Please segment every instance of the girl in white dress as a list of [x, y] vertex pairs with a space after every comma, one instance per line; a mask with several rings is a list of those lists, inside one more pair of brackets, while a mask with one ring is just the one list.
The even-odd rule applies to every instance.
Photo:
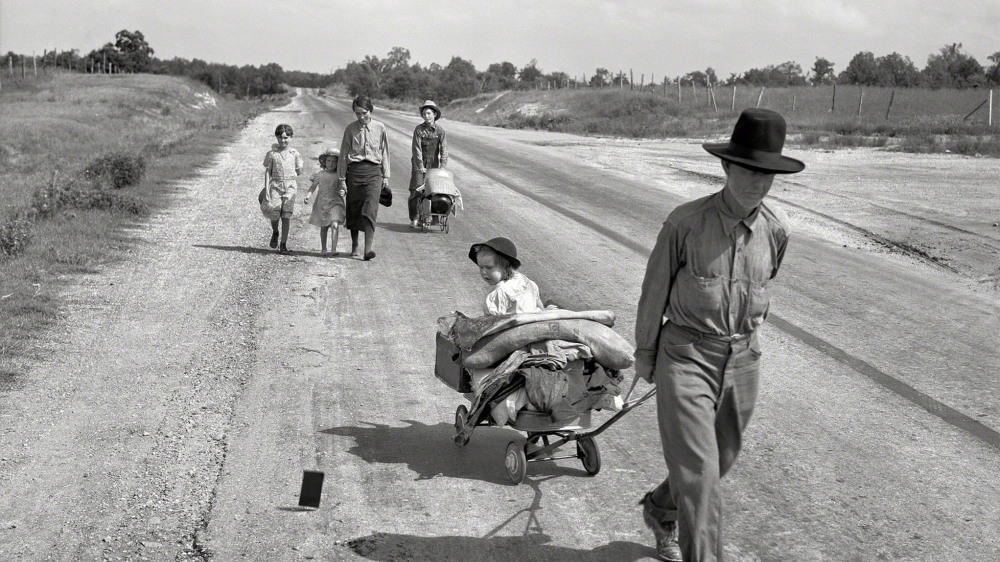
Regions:
[[[318, 157], [322, 169], [312, 176], [312, 182], [303, 202], [308, 205], [310, 196], [315, 192], [317, 196], [308, 222], [320, 228], [321, 254], [326, 257], [338, 255], [337, 249], [340, 226], [344, 223], [346, 215], [345, 198], [345, 191], [339, 184], [337, 169], [339, 158], [339, 151], [330, 148]], [[327, 236], [330, 232], [330, 252], [327, 251]]]

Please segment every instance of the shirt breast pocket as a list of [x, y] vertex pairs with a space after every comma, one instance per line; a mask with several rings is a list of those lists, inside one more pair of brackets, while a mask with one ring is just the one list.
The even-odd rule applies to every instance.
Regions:
[[706, 317], [717, 315], [719, 310], [723, 310], [723, 277], [702, 277], [694, 275], [683, 276], [683, 283], [687, 287], [682, 287], [679, 295], [687, 299], [686, 305], [691, 311]]

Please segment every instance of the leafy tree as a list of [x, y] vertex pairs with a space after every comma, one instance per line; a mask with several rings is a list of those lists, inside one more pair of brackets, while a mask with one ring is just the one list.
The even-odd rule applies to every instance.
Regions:
[[122, 70], [129, 72], [145, 72], [150, 65], [151, 58], [154, 52], [145, 39], [143, 34], [139, 31], [130, 32], [126, 30], [121, 30], [115, 36], [114, 50], [120, 54], [117, 58]]
[[565, 86], [568, 82], [570, 77], [567, 73], [560, 71], [556, 71], [544, 76], [544, 82], [551, 83], [553, 88], [561, 88]]
[[707, 74], [701, 71], [692, 71], [681, 77], [681, 81], [685, 83], [693, 83], [699, 86], [703, 86], [706, 84]]
[[629, 81], [623, 71], [621, 71], [616, 75], [614, 75], [611, 81], [612, 86], [617, 87], [623, 87], [629, 85]]
[[504, 61], [500, 63], [494, 63], [489, 65], [482, 78], [484, 91], [494, 91], [514, 89], [517, 85], [517, 69], [512, 63]]
[[879, 69], [873, 52], [864, 51], [858, 53], [852, 58], [847, 67], [840, 75], [839, 80], [841, 83], [873, 86], [879, 84]]
[[987, 58], [994, 63], [986, 70], [986, 79], [993, 85], [1000, 85], [1000, 51], [997, 51]]
[[387, 71], [397, 71], [405, 69], [409, 70], [410, 50], [395, 45], [389, 52], [385, 61]]
[[827, 84], [833, 81], [835, 77], [834, 68], [834, 64], [830, 61], [822, 57], [817, 57], [812, 69], [811, 68], [812, 76], [810, 80], [813, 85]]
[[920, 73], [910, 59], [895, 52], [876, 59], [879, 79], [878, 84], [882, 86], [897, 86], [908, 87], [917, 85], [920, 79]]
[[537, 59], [532, 59], [524, 68], [522, 68], [519, 73], [519, 79], [522, 85], [533, 87], [542, 76], [542, 71], [537, 66]]
[[459, 98], [472, 96], [479, 92], [479, 83], [477, 79], [477, 71], [472, 63], [455, 55], [441, 72], [437, 98], [441, 100], [448, 101]]
[[929, 56], [927, 65], [921, 73], [923, 84], [932, 88], [949, 87], [963, 88], [981, 85], [986, 79], [981, 65], [972, 57], [963, 53], [961, 43], [954, 43], [941, 48], [939, 54], [933, 54]]
[[589, 86], [597, 88], [610, 86], [611, 82], [611, 73], [605, 68], [597, 68], [594, 74], [588, 82]]

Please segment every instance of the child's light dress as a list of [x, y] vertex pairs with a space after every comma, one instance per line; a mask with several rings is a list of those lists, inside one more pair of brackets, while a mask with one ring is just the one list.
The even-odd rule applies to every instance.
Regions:
[[509, 279], [499, 282], [486, 297], [484, 309], [486, 315], [498, 315], [515, 313], [538, 312], [544, 310], [539, 306], [540, 300], [539, 289], [535, 283], [519, 272], [515, 271]]
[[[311, 215], [308, 222], [318, 227], [328, 227], [334, 224], [343, 224], [346, 218], [346, 208], [344, 198], [340, 196], [338, 175], [335, 171], [321, 170], [312, 176], [312, 186], [315, 186], [316, 196]], [[310, 187], [311, 192], [314, 187]]]
[[266, 219], [274, 221], [283, 218], [291, 218], [294, 211], [295, 196], [297, 187], [296, 177], [303, 166], [303, 159], [296, 149], [287, 146], [284, 150], [278, 150], [278, 145], [274, 144], [271, 149], [265, 156], [263, 164], [264, 168], [270, 172], [270, 179], [266, 192], [260, 202], [260, 208]]

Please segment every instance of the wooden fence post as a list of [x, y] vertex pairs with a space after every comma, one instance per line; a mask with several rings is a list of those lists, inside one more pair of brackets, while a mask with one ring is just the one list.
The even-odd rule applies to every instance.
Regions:
[[797, 92], [793, 91], [792, 102], [792, 106], [791, 111], [794, 112], [796, 108], [796, 93]]
[[47, 49], [43, 49], [42, 62], [42, 66], [43, 74], [46, 74], [46, 61], [48, 53]]
[[733, 87], [731, 109], [732, 113], [733, 112], [735, 111], [736, 91], [736, 85], [734, 82]]
[[33, 58], [33, 71], [34, 77], [38, 78], [37, 77], [37, 57], [36, 57], [33, 52], [32, 60]]
[[633, 71], [630, 67], [630, 91], [634, 89], [634, 78]]
[[691, 80], [693, 94], [693, 98], [696, 105], [697, 103], [697, 97], [696, 84], [694, 79]]
[[9, 75], [12, 80], [14, 76], [13, 65], [13, 56], [8, 56], [9, 70]]
[[759, 108], [765, 89], [766, 88], [762, 87], [758, 96], [757, 103], [756, 101], [755, 108]]
[[888, 103], [888, 104], [885, 115], [885, 120], [888, 120], [893, 102], [894, 100], [894, 92], [895, 94], [894, 88], [891, 92], [890, 99]]
[[864, 93], [863, 88], [864, 87], [860, 88], [859, 101], [858, 106], [857, 115], [860, 119], [861, 115], [863, 102]]
[[26, 56], [22, 54], [21, 63], [21, 76], [22, 80], [24, 80], [26, 75]]
[[639, 91], [642, 92], [644, 85], [644, 74], [645, 73], [641, 74], [640, 86]]
[[714, 92], [714, 85], [710, 84], [709, 87], [711, 102], [716, 113], [718, 112], [718, 109]]
[[835, 109], [836, 91], [836, 83], [834, 83], [833, 86], [833, 92], [832, 96], [831, 107], [829, 111], [830, 112], [832, 113]]
[[677, 85], [677, 97], [678, 103], [681, 103], [682, 99], [682, 90], [681, 83], [679, 77], [678, 78], [676, 83]]
[[993, 92], [992, 88], [989, 92], [989, 101], [988, 122], [988, 126], [992, 127], [993, 107]]

